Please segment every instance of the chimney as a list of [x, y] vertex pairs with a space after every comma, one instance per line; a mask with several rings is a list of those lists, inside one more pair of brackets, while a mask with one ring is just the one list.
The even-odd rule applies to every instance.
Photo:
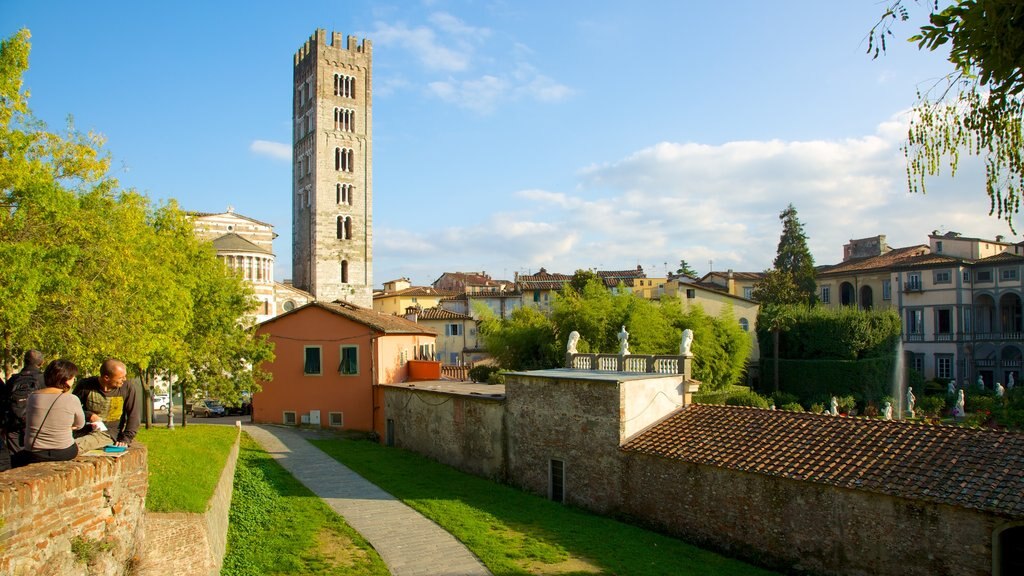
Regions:
[[735, 283], [734, 274], [732, 269], [727, 269], [727, 292], [732, 295], [736, 295], [736, 288]]
[[419, 306], [408, 306], [406, 310], [405, 318], [413, 322], [418, 322], [418, 318]]

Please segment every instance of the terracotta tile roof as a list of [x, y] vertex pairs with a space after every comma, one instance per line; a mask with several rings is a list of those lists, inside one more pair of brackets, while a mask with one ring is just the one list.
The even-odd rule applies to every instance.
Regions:
[[930, 256], [930, 248], [926, 245], [917, 245], [909, 247], [895, 248], [881, 255], [858, 258], [853, 258], [835, 265], [821, 267], [815, 272], [818, 276], [841, 275], [864, 272], [877, 271], [883, 271], [912, 261], [917, 258]]
[[418, 316], [419, 320], [472, 320], [472, 317], [454, 312], [438, 307], [424, 309], [418, 312]]
[[413, 334], [436, 335], [435, 331], [399, 316], [382, 313], [341, 301], [330, 303], [314, 301], [260, 323], [260, 326], [265, 326], [285, 317], [299, 313], [311, 307], [317, 307], [333, 313], [369, 327], [385, 334]]
[[617, 287], [620, 281], [626, 286], [633, 286], [635, 279], [647, 277], [640, 264], [634, 270], [616, 271], [595, 271], [595, 274], [602, 279], [606, 287], [611, 288]]
[[991, 256], [975, 261], [975, 265], [1008, 264], [1019, 264], [1024, 262], [1024, 256], [1017, 255], [1007, 252], [1002, 253]]
[[568, 283], [572, 280], [572, 275], [557, 273], [548, 273], [545, 268], [541, 268], [537, 274], [529, 275], [518, 275], [516, 279], [516, 286], [521, 290], [558, 290]]
[[693, 405], [679, 410], [628, 441], [622, 449], [692, 463], [892, 495], [898, 497], [949, 504], [1024, 518], [1024, 433], [917, 424], [874, 419], [838, 417], [730, 406]]
[[413, 286], [405, 289], [389, 292], [378, 292], [373, 295], [373, 299], [378, 299], [390, 297], [440, 297], [438, 298], [454, 295], [453, 291], [437, 289], [432, 287]]
[[942, 267], [958, 266], [971, 263], [971, 260], [939, 254], [923, 254], [918, 256], [909, 258], [892, 267], [893, 269], [900, 270], [905, 270], [917, 268]]
[[236, 252], [250, 252], [269, 255], [272, 255], [272, 253], [237, 234], [232, 232], [219, 237], [213, 240], [212, 244], [217, 251]]
[[[761, 280], [764, 276], [764, 272], [734, 272], [732, 273], [735, 281], [740, 282], [756, 282]], [[700, 280], [705, 281], [710, 277], [718, 277], [727, 278], [729, 271], [713, 271], [704, 275]]]

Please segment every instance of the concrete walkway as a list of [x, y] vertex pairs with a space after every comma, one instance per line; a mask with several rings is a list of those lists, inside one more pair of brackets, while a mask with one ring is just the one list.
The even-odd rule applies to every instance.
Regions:
[[307, 441], [303, 431], [281, 427], [246, 424], [243, 429], [295, 477], [321, 498], [374, 547], [394, 576], [489, 576], [490, 572], [467, 548], [439, 526], [322, 452]]

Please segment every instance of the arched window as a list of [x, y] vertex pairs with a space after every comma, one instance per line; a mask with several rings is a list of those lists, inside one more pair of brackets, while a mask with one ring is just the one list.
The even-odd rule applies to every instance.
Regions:
[[348, 264], [347, 260], [343, 260], [340, 265], [341, 279], [341, 283], [346, 284], [348, 283]]
[[347, 240], [352, 238], [352, 217], [345, 217], [344, 228], [345, 239]]
[[336, 203], [341, 204], [343, 200], [343, 185], [339, 183], [336, 186]]
[[335, 167], [336, 171], [340, 171], [342, 166], [342, 148], [335, 148]]
[[739, 320], [739, 324], [741, 328], [744, 332], [748, 332], [749, 330], [749, 321], [745, 318], [740, 318]]
[[354, 150], [349, 149], [347, 153], [348, 154], [347, 161], [348, 172], [354, 172]]

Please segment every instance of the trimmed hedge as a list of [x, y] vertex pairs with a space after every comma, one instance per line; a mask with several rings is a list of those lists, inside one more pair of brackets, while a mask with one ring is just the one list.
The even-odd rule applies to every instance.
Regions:
[[[832, 396], [852, 396], [861, 403], [873, 402], [877, 404], [886, 396], [892, 395], [895, 357], [875, 357], [859, 360], [831, 360], [827, 359], [801, 360], [779, 359], [780, 391], [794, 395], [806, 403], [821, 403], [827, 406]], [[761, 391], [774, 390], [774, 358], [762, 357], [760, 361]]]

